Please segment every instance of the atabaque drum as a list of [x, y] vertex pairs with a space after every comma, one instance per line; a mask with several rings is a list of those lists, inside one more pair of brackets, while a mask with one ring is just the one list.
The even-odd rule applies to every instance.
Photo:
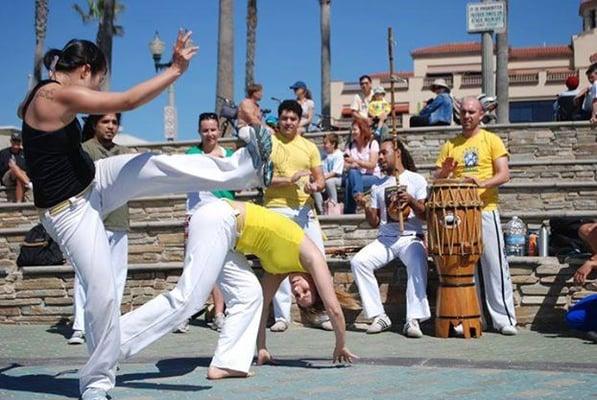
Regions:
[[429, 251], [435, 262], [439, 277], [439, 284], [437, 296], [435, 329], [437, 337], [449, 337], [450, 327], [462, 326], [464, 338], [477, 337], [482, 335], [480, 311], [476, 293], [474, 274], [482, 251], [482, 202], [478, 193], [478, 187], [474, 184], [452, 179], [440, 179], [432, 182], [426, 206]]

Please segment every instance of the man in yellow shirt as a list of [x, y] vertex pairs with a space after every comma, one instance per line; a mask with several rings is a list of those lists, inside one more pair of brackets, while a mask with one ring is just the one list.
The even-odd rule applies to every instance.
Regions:
[[[484, 205], [482, 212], [482, 227], [484, 247], [481, 262], [486, 302], [495, 329], [505, 335], [513, 335], [517, 334], [513, 298], [513, 293], [508, 264], [504, 251], [503, 237], [498, 209], [498, 186], [509, 181], [508, 153], [502, 141], [497, 135], [481, 128], [480, 124], [483, 116], [483, 110], [479, 101], [473, 97], [463, 99], [461, 110], [462, 134], [446, 142], [442, 147], [436, 163], [436, 169], [433, 174], [434, 178], [461, 178], [474, 183], [479, 187], [479, 193]], [[481, 290], [477, 285], [479, 295]]]
[[[314, 143], [298, 134], [299, 124], [302, 114], [302, 107], [296, 100], [284, 100], [278, 108], [279, 126], [278, 132], [271, 138], [273, 146], [271, 158], [274, 168], [274, 174], [271, 185], [264, 192], [264, 206], [295, 221], [325, 255], [322, 232], [314, 211], [313, 201], [311, 194], [322, 191], [325, 185], [320, 154], [318, 149]], [[287, 329], [290, 323], [291, 293], [289, 280], [285, 279], [282, 283], [273, 300], [275, 323], [270, 329], [275, 332], [281, 332]], [[315, 323], [325, 329], [330, 329], [331, 325], [327, 317], [323, 316]]]

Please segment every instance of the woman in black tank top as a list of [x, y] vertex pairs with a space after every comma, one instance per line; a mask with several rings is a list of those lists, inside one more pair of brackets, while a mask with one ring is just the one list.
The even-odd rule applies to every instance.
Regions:
[[87, 301], [85, 306], [86, 332], [89, 338], [90, 359], [80, 371], [80, 390], [84, 400], [102, 400], [107, 398], [106, 392], [114, 386], [114, 369], [119, 356], [119, 309], [109, 257], [109, 248], [101, 216], [117, 203], [102, 192], [102, 188], [109, 187], [114, 192], [120, 175], [129, 170], [133, 176], [135, 169], [124, 165], [152, 165], [147, 155], [118, 156], [110, 162], [109, 168], [99, 162], [96, 166], [81, 146], [81, 129], [76, 117], [78, 113], [103, 114], [131, 110], [153, 99], [185, 72], [198, 48], [189, 46], [191, 33], [181, 31], [178, 35], [172, 58], [172, 65], [161, 74], [121, 93], [99, 92], [108, 68], [104, 54], [94, 43], [83, 40], [70, 40], [62, 50], [49, 50], [43, 60], [52, 78], [38, 83], [21, 106], [19, 113], [23, 120], [22, 132], [25, 156], [34, 190], [34, 203], [42, 212], [41, 220], [48, 233], [57, 241], [73, 266], [86, 293]]

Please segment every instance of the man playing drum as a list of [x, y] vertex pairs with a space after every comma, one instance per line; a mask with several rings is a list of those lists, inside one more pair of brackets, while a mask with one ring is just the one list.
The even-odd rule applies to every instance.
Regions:
[[[433, 174], [433, 178], [462, 178], [466, 181], [474, 183], [479, 187], [479, 194], [483, 203], [482, 222], [483, 252], [481, 256], [481, 263], [487, 308], [492, 319], [494, 328], [504, 335], [513, 335], [517, 334], [513, 298], [513, 293], [508, 264], [504, 251], [504, 244], [498, 209], [498, 187], [509, 180], [508, 153], [501, 139], [495, 134], [481, 128], [480, 123], [483, 116], [483, 110], [479, 101], [473, 97], [467, 97], [462, 101], [461, 114], [462, 133], [444, 144], [436, 162], [436, 169]], [[480, 299], [480, 286], [476, 287]]]
[[[430, 319], [430, 310], [426, 294], [427, 276], [427, 255], [422, 239], [422, 223], [425, 213], [425, 201], [427, 194], [427, 183], [424, 177], [414, 172], [416, 168], [411, 156], [400, 141], [385, 140], [382, 144], [379, 154], [380, 165], [388, 177], [382, 184], [372, 186], [371, 203], [365, 205], [366, 217], [371, 226], [380, 228], [377, 239], [359, 251], [351, 260], [351, 269], [360, 293], [364, 310], [368, 318], [374, 318], [366, 333], [378, 333], [391, 328], [391, 321], [384, 311], [378, 285], [374, 272], [398, 257], [406, 267], [408, 277], [406, 292], [406, 322], [402, 331], [406, 336], [418, 338], [423, 336], [418, 322]], [[402, 212], [403, 230], [400, 226], [400, 213]]]

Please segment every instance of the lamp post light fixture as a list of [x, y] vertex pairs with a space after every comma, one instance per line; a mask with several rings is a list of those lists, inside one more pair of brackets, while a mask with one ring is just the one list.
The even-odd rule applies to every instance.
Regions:
[[[164, 109], [164, 134], [167, 141], [174, 141], [177, 135], [177, 114], [175, 106], [175, 101], [174, 84], [170, 84], [167, 90], [168, 94], [168, 102]], [[160, 62], [165, 49], [165, 43], [161, 40], [157, 31], [156, 31], [153, 39], [149, 44], [149, 49], [153, 57], [156, 73], [158, 73], [162, 70], [171, 66], [173, 62], [162, 63]]]

